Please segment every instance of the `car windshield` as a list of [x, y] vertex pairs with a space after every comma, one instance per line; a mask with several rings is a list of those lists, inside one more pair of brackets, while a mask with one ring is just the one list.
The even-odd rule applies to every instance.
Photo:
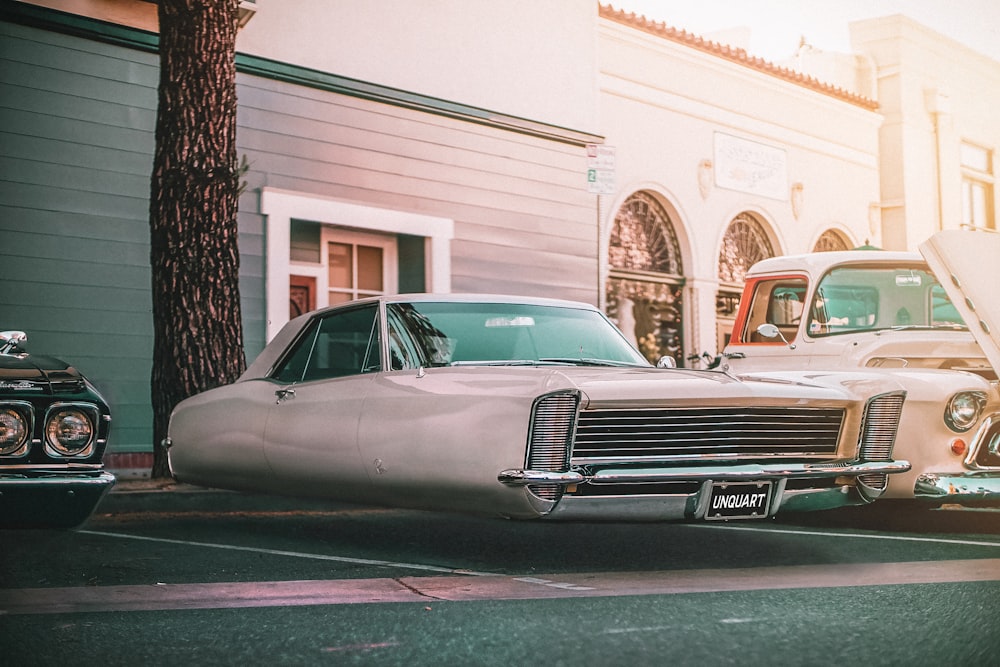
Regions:
[[648, 362], [633, 348], [613, 325], [599, 312], [580, 308], [504, 303], [414, 302], [388, 304], [390, 367], [396, 369], [430, 366], [473, 364], [548, 364], [649, 366]]
[[838, 267], [825, 274], [817, 287], [810, 312], [809, 331], [810, 336], [823, 336], [864, 331], [889, 329], [942, 328], [947, 329], [964, 328], [964, 322], [938, 282], [925, 266], [872, 267], [863, 265]]

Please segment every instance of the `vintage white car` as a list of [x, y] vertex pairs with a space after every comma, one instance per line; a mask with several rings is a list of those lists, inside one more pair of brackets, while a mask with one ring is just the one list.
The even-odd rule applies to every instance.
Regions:
[[651, 367], [599, 310], [583, 303], [480, 295], [408, 295], [363, 300], [301, 315], [285, 326], [237, 382], [186, 399], [173, 410], [166, 445], [171, 473], [180, 481], [204, 486], [516, 518], [647, 520], [764, 518], [782, 510], [822, 509], [873, 501], [884, 492], [887, 475], [905, 472], [910, 464], [893, 459], [892, 450], [905, 394], [894, 380], [873, 372], [761, 374], [759, 379], [738, 379], [726, 373]]
[[897, 453], [913, 465], [911, 472], [891, 478], [886, 498], [918, 499], [937, 506], [943, 503], [1000, 505], [1000, 401], [996, 370], [1000, 361], [1000, 293], [994, 278], [1000, 253], [1000, 233], [951, 229], [934, 235], [915, 253], [860, 250], [777, 257], [761, 261], [750, 269], [724, 363], [738, 374], [758, 370], [874, 369], [898, 380], [908, 391], [899, 433]]

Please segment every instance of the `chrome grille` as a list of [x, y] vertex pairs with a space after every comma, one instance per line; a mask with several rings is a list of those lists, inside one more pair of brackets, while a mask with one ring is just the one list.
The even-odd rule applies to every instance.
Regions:
[[975, 456], [974, 461], [976, 466], [985, 467], [1000, 467], [1000, 413], [988, 416], [976, 437], [974, 448]]
[[[564, 472], [568, 470], [569, 460], [569, 448], [571, 443], [579, 396], [575, 393], [560, 393], [546, 396], [538, 400], [534, 406], [529, 439], [526, 466], [529, 470]], [[562, 493], [562, 486], [558, 484], [537, 484], [528, 486], [529, 490], [536, 495], [547, 500], [558, 500]]]
[[867, 473], [858, 476], [858, 481], [871, 489], [878, 491], [885, 491], [888, 485], [888, 475], [880, 473]]
[[874, 397], [867, 402], [864, 415], [858, 454], [860, 459], [871, 461], [890, 460], [902, 409], [905, 397], [905, 392], [894, 392]]
[[601, 409], [581, 411], [573, 448], [573, 463], [681, 458], [712, 456], [717, 457], [832, 455], [836, 453], [844, 412], [841, 408], [748, 407]]

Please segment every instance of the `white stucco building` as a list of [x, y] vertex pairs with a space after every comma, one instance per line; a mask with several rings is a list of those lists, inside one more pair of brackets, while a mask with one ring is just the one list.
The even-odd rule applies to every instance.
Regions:
[[[1000, 64], [904, 17], [894, 16], [851, 24], [854, 54], [828, 54], [805, 48], [780, 65], [590, 0], [372, 0], [243, 0], [237, 41], [238, 151], [249, 167], [240, 206], [241, 291], [248, 358], [294, 313], [358, 296], [405, 291], [503, 292], [583, 300], [602, 306], [650, 358], [669, 353], [686, 366], [690, 356], [722, 349], [747, 267], [769, 255], [862, 245], [911, 250], [936, 229], [971, 224], [996, 228], [993, 158], [1000, 143]], [[149, 390], [151, 348], [147, 215], [159, 66], [156, 6], [145, 0], [14, 0], [0, 4], [0, 85], [10, 92], [0, 113], [0, 208], [4, 235], [0, 250], [0, 328], [29, 331], [33, 350], [68, 358], [103, 390], [116, 414], [109, 465], [141, 468], [152, 447]]]

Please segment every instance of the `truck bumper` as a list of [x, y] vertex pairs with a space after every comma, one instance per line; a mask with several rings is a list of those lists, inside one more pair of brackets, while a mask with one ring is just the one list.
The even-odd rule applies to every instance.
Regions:
[[991, 505], [1000, 505], [1000, 471], [972, 471], [965, 473], [924, 473], [917, 477], [914, 487], [914, 495], [917, 499], [945, 503]]

